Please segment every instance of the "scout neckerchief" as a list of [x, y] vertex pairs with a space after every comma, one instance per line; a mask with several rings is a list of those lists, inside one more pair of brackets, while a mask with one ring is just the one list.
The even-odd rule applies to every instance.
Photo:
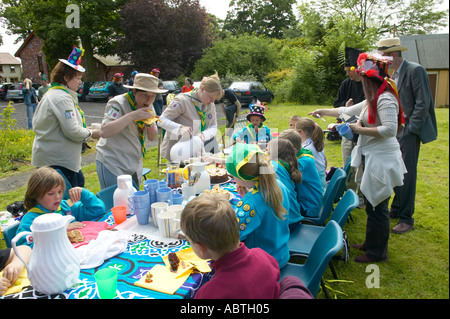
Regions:
[[312, 153], [313, 152], [305, 148], [302, 148], [296, 155], [297, 159], [299, 159], [299, 158], [304, 156], [313, 158], [314, 160], [314, 157]]
[[[203, 132], [206, 128], [206, 109], [203, 113], [201, 110], [197, 105], [197, 104], [194, 100], [193, 102], [195, 107], [200, 118], [201, 122], [201, 132]], [[201, 103], [201, 101], [197, 99], [197, 98], [193, 96], [193, 91], [194, 93], [197, 89], [196, 88], [190, 92], [192, 93], [188, 95], [195, 100]]]
[[77, 102], [65, 87], [55, 82], [56, 83], [53, 83], [49, 89], [49, 91], [55, 89], [60, 89], [64, 91], [68, 94], [69, 94], [72, 99], [73, 99], [74, 103], [80, 114], [82, 121], [84, 129], [85, 128], [87, 127], [86, 122], [84, 115], [84, 113], [80, 108]]
[[[145, 123], [141, 121], [136, 121], [138, 128], [140, 144], [141, 144], [142, 154], [142, 155], [144, 159], [146, 154], [145, 141], [145, 137], [144, 133], [145, 129]], [[128, 91], [130, 92], [124, 94], [128, 101], [130, 106], [131, 110], [134, 111], [136, 110], [134, 97], [132, 91]]]
[[41, 209], [39, 204], [38, 206], [36, 206], [27, 211], [28, 212], [36, 213], [39, 214], [56, 213], [64, 215], [61, 210], [61, 208], [62, 207], [58, 206], [57, 210], [53, 212]]
[[[257, 135], [256, 132], [252, 123], [251, 123], [247, 125], [247, 129], [252, 139], [253, 140], [258, 141], [258, 137], [260, 130]], [[258, 128], [262, 128], [264, 126], [263, 123], [261, 123]], [[254, 131], [256, 135], [256, 139], [254, 136], [252, 132], [253, 131]]]

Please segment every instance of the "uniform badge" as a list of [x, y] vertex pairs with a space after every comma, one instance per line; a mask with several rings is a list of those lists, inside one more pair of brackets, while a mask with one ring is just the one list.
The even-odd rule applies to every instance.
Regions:
[[65, 113], [65, 118], [68, 119], [75, 118], [75, 114], [73, 110], [66, 110]]

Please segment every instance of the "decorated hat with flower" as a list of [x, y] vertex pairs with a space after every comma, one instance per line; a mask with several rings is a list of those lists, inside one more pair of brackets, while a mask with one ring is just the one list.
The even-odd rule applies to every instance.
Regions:
[[72, 51], [67, 60], [63, 59], [58, 60], [69, 66], [80, 72], [85, 72], [85, 68], [80, 65], [81, 59], [84, 54], [84, 49], [75, 47], [74, 45]]
[[374, 80], [380, 84], [378, 91], [374, 99], [370, 100], [368, 123], [371, 124], [375, 124], [377, 108], [377, 102], [380, 95], [386, 91], [390, 91], [396, 98], [399, 106], [398, 121], [399, 125], [405, 123], [404, 113], [402, 109], [395, 82], [389, 77], [388, 70], [389, 65], [393, 63], [393, 58], [390, 56], [384, 56], [377, 52], [370, 53], [361, 53], [358, 58], [357, 64], [359, 69], [355, 70], [362, 75]]
[[249, 112], [247, 115], [247, 120], [250, 121], [250, 117], [253, 115], [256, 115], [261, 117], [264, 122], [266, 119], [264, 115], [264, 112], [266, 109], [263, 102], [262, 104], [258, 99], [256, 102], [252, 102], [249, 106]]

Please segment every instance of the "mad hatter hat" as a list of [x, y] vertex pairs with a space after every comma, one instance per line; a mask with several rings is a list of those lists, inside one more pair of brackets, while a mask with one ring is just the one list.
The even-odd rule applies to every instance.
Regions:
[[260, 154], [263, 156], [267, 156], [259, 147], [258, 145], [252, 144], [240, 143], [236, 143], [235, 145], [226, 159], [226, 168], [228, 173], [243, 180], [249, 181], [258, 179], [258, 176], [250, 176], [242, 173], [241, 169], [245, 164], [250, 163], [256, 163], [256, 154]]
[[156, 77], [152, 75], [144, 73], [139, 73], [135, 75], [134, 83], [132, 86], [128, 85], [122, 85], [127, 88], [140, 90], [149, 92], [154, 93], [165, 93], [169, 91], [167, 90], [158, 88], [159, 79]]
[[386, 53], [398, 51], [406, 51], [409, 49], [401, 45], [400, 38], [389, 38], [387, 39], [381, 39], [378, 43], [378, 49], [376, 50]]
[[357, 60], [359, 56], [362, 52], [361, 50], [349, 47], [345, 47], [345, 61], [344, 66], [351, 67], [357, 67]]
[[249, 106], [249, 111], [250, 111], [247, 115], [247, 120], [250, 121], [250, 116], [255, 115], [260, 116], [264, 122], [266, 119], [264, 115], [265, 107], [260, 101], [258, 101], [255, 103], [252, 102]]
[[73, 49], [70, 55], [67, 60], [63, 59], [58, 60], [69, 66], [80, 72], [85, 72], [85, 68], [80, 65], [81, 59], [84, 53], [84, 49], [77, 48], [76, 46], [73, 46]]

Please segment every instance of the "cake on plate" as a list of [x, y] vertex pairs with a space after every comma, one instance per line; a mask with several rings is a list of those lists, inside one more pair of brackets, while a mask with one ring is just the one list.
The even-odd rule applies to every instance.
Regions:
[[218, 167], [213, 167], [215, 168], [209, 168], [206, 170], [210, 176], [210, 180], [211, 184], [217, 184], [221, 183], [226, 182], [229, 180], [229, 177], [227, 172], [226, 169]]

